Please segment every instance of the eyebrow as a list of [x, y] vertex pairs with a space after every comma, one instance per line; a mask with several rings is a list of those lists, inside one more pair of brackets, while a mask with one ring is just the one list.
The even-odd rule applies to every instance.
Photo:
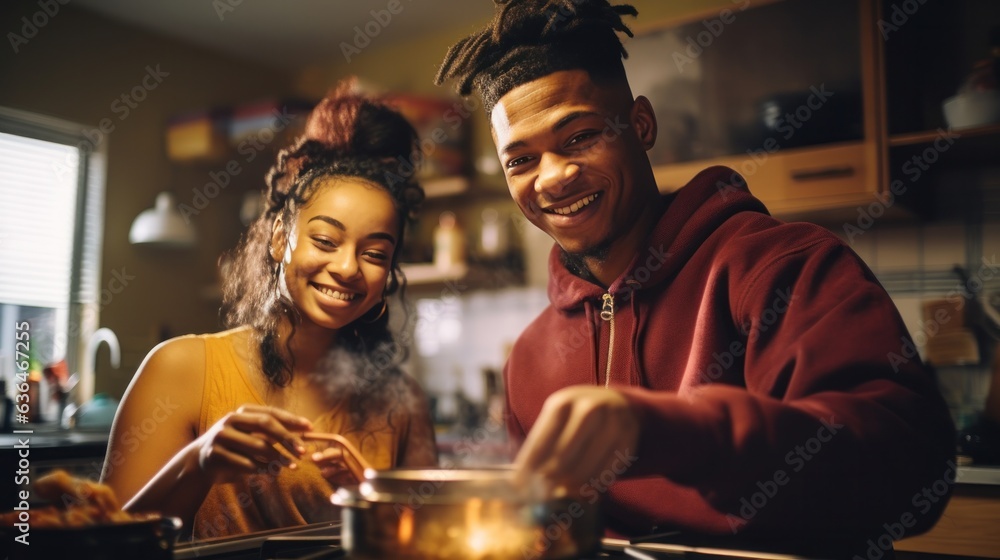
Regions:
[[[347, 228], [343, 223], [336, 219], [325, 215], [318, 215], [309, 219], [307, 223], [318, 220], [329, 224], [341, 230], [346, 232]], [[365, 237], [369, 239], [383, 239], [395, 244], [396, 242], [395, 238], [391, 234], [384, 232], [374, 232]]]
[[[573, 121], [585, 117], [596, 116], [601, 117], [599, 113], [592, 111], [575, 111], [566, 115], [557, 121], [553, 126], [551, 130], [557, 132], [569, 125]], [[505, 145], [501, 151], [501, 153], [505, 153], [514, 149], [522, 147], [526, 145], [526, 141], [518, 140]]]

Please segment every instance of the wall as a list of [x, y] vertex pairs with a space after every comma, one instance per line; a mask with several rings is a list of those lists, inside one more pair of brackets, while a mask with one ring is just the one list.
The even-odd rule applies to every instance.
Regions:
[[[287, 73], [218, 54], [136, 29], [60, 3], [58, 12], [15, 52], [7, 40], [0, 50], [0, 105], [65, 119], [90, 128], [107, 118], [114, 122], [114, 130], [98, 139], [106, 148], [108, 159], [104, 242], [100, 287], [107, 290], [115, 278], [128, 280], [119, 294], [106, 293], [99, 321], [116, 332], [122, 345], [121, 369], [110, 370], [106, 350], [101, 352], [95, 389], [120, 397], [145, 354], [164, 336], [218, 330], [218, 301], [206, 296], [205, 288], [213, 284], [218, 254], [234, 245], [242, 228], [237, 217], [240, 193], [232, 191], [260, 186], [263, 171], [249, 169], [193, 220], [201, 240], [194, 250], [179, 252], [150, 251], [127, 243], [130, 222], [144, 209], [152, 206], [157, 192], [173, 191], [180, 202], [191, 202], [193, 187], [201, 187], [209, 181], [208, 172], [222, 170], [222, 164], [190, 167], [172, 166], [165, 156], [165, 124], [171, 116], [217, 105], [225, 105], [283, 94], [293, 81]], [[0, 4], [3, 32], [21, 33], [19, 20], [40, 10], [36, 2], [10, 1]], [[141, 84], [149, 68], [161, 70], [161, 80], [125, 117], [119, 97]]]

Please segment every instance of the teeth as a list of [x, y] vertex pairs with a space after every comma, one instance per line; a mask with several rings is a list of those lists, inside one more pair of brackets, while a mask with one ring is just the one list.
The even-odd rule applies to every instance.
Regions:
[[350, 301], [356, 298], [357, 294], [344, 293], [339, 291], [334, 290], [321, 286], [317, 286], [318, 290], [327, 295], [336, 299], [346, 301]]
[[595, 193], [568, 206], [564, 207], [551, 209], [551, 212], [561, 215], [566, 215], [573, 214], [589, 204], [596, 199], [598, 195]]

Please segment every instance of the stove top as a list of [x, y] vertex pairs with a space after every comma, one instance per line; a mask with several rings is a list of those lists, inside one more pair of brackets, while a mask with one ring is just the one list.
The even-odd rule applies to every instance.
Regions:
[[[351, 560], [341, 545], [339, 523], [325, 523], [296, 528], [263, 532], [245, 536], [208, 540], [177, 546], [174, 555], [175, 560], [203, 559], [218, 560], [315, 560], [340, 558]], [[792, 553], [774, 546], [762, 547], [733, 542], [721, 538], [692, 537], [675, 533], [669, 533], [631, 541], [605, 538], [597, 555], [575, 560], [622, 560], [626, 559], [655, 560], [670, 558], [741, 558], [758, 560], [826, 560], [851, 557], [850, 555], [825, 553]]]
[[[350, 560], [350, 557], [342, 547], [340, 537], [340, 523], [312, 525], [301, 529], [269, 531], [246, 536], [218, 539], [213, 539], [177, 546], [174, 553], [174, 560], [206, 559], [215, 560], [315, 560], [340, 558]], [[578, 560], [617, 559], [631, 558], [624, 551], [628, 541], [602, 538], [602, 549], [596, 556], [579, 558]]]

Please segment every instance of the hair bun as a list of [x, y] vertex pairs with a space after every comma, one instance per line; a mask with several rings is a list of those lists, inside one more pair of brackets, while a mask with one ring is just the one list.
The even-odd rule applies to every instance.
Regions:
[[298, 179], [310, 170], [339, 161], [353, 160], [362, 163], [375, 161], [388, 162], [404, 162], [411, 167], [419, 163], [418, 138], [415, 129], [403, 116], [383, 103], [363, 94], [354, 77], [343, 81], [315, 106], [307, 118], [303, 134], [289, 147], [279, 152], [276, 162], [267, 175], [268, 195], [271, 208], [281, 208]]
[[417, 135], [411, 124], [401, 115], [381, 102], [362, 95], [356, 79], [352, 78], [342, 82], [317, 105], [307, 119], [303, 138], [322, 144], [327, 151], [343, 156], [361, 159], [394, 159], [398, 157], [410, 158], [417, 142]]

